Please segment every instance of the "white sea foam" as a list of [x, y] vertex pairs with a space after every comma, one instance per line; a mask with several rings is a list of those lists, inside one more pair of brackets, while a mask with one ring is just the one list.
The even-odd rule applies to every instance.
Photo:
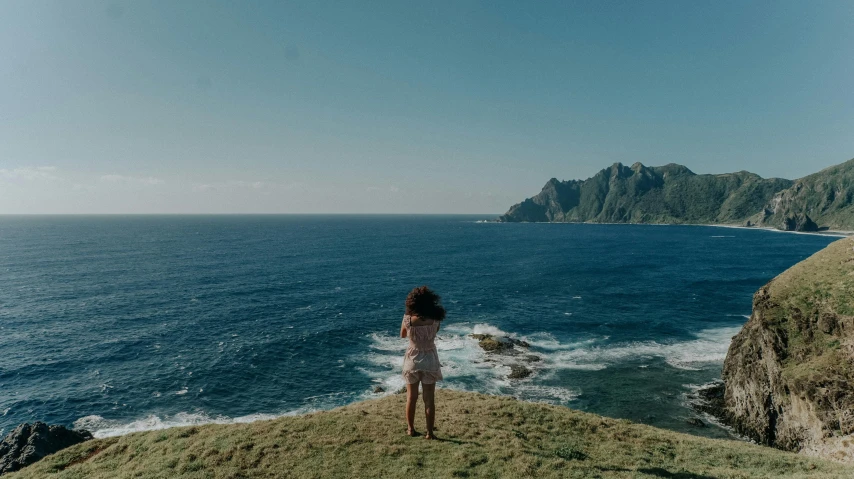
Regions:
[[609, 336], [605, 336], [572, 342], [561, 342], [554, 337], [551, 333], [545, 332], [541, 332], [525, 337], [525, 340], [532, 346], [536, 348], [552, 351], [588, 348], [595, 345], [608, 340]]
[[[445, 379], [443, 386], [454, 389], [469, 390], [493, 394], [513, 395], [527, 400], [557, 403], [566, 403], [576, 398], [578, 393], [570, 389], [553, 385], [547, 386], [536, 383], [538, 375], [546, 364], [545, 355], [532, 343], [532, 349], [524, 353], [540, 357], [540, 362], [523, 362], [523, 356], [487, 355], [471, 334], [488, 334], [498, 337], [507, 337], [529, 341], [533, 339], [519, 336], [486, 323], [471, 324], [452, 324], [440, 330], [436, 342]], [[370, 365], [360, 370], [373, 379], [374, 386], [365, 395], [376, 397], [373, 390], [376, 385], [382, 386], [386, 394], [391, 394], [404, 385], [401, 373], [403, 351], [407, 340], [388, 335], [370, 334], [371, 346], [368, 354], [353, 359], [357, 362], [366, 362]], [[507, 380], [512, 364], [523, 364], [533, 372], [532, 377], [521, 380]], [[537, 339], [557, 342], [549, 336], [539, 335]]]
[[[608, 337], [591, 338], [573, 342], [562, 342], [547, 332], [524, 336], [506, 332], [490, 324], [480, 323], [474, 325], [456, 324], [443, 327], [436, 339], [445, 378], [443, 387], [514, 396], [530, 401], [564, 404], [576, 399], [580, 394], [571, 387], [552, 384], [550, 371], [565, 369], [596, 371], [628, 361], [662, 358], [671, 366], [682, 369], [692, 369], [724, 360], [732, 336], [738, 332], [739, 326], [702, 330], [691, 340], [666, 343], [651, 341], [607, 344]], [[338, 393], [306, 399], [306, 406], [278, 414], [253, 414], [239, 417], [213, 416], [203, 413], [181, 413], [165, 416], [153, 415], [129, 422], [109, 420], [99, 416], [87, 416], [74, 421], [74, 427], [90, 430], [97, 438], [117, 436], [134, 432], [190, 425], [244, 423], [312, 412], [337, 406], [351, 401], [375, 397], [374, 388], [379, 385], [387, 395], [403, 388], [404, 382], [400, 373], [405, 340], [396, 336], [374, 333], [369, 335], [370, 347], [369, 352], [352, 359], [359, 365], [357, 369], [372, 379], [373, 385], [358, 396]], [[477, 340], [469, 336], [474, 333], [509, 337], [526, 341], [532, 346], [526, 354], [538, 355], [540, 362], [523, 363], [534, 372], [532, 377], [521, 380], [508, 380], [511, 365], [520, 361], [521, 356], [488, 355], [480, 347]], [[189, 389], [183, 388], [174, 394], [185, 394]]]
[[[559, 403], [566, 403], [578, 398], [578, 392], [570, 388], [552, 384], [555, 370], [597, 371], [628, 362], [661, 358], [671, 367], [688, 370], [697, 370], [724, 360], [732, 336], [740, 330], [738, 326], [702, 330], [693, 339], [673, 342], [641, 341], [609, 344], [606, 336], [564, 343], [550, 333], [544, 332], [523, 336], [502, 330], [494, 325], [479, 323], [474, 325], [454, 324], [442, 329], [437, 339], [437, 348], [440, 352], [446, 387], [496, 394], [513, 395], [526, 400]], [[400, 373], [405, 340], [387, 335], [371, 334], [371, 352], [355, 360], [367, 361], [370, 366], [360, 369], [389, 395], [404, 385]], [[509, 337], [526, 341], [531, 345], [526, 354], [538, 355], [540, 362], [520, 363], [520, 356], [487, 355], [470, 334], [489, 334], [499, 337]], [[522, 380], [507, 380], [511, 364], [523, 364], [534, 371], [532, 377]], [[364, 396], [374, 396], [372, 387]]]
[[77, 419], [73, 424], [74, 429], [85, 429], [89, 431], [97, 438], [119, 436], [136, 432], [165, 429], [175, 427], [211, 424], [226, 424], [249, 423], [262, 420], [270, 420], [282, 417], [307, 414], [323, 410], [328, 410], [352, 402], [353, 398], [352, 394], [348, 392], [338, 392], [304, 398], [302, 407], [274, 414], [262, 413], [257, 413], [236, 417], [231, 417], [223, 415], [211, 415], [204, 412], [180, 412], [173, 415], [150, 415], [146, 417], [128, 422], [106, 419], [100, 416], [94, 415], [87, 416]]
[[629, 360], [638, 360], [654, 358], [662, 358], [671, 366], [678, 369], [695, 370], [704, 365], [724, 361], [732, 337], [740, 331], [739, 326], [703, 330], [696, 334], [693, 340], [665, 343], [651, 341], [620, 343], [612, 345], [582, 347], [556, 352], [551, 358], [556, 368], [575, 369], [600, 369]]
[[[498, 328], [494, 326], [487, 324], [480, 323], [473, 326], [472, 333], [477, 334], [487, 334], [502, 337], [507, 336], [514, 337], [509, 333], [505, 332]], [[456, 330], [459, 331], [458, 327]]]
[[579, 394], [569, 389], [555, 386], [544, 386], [528, 383], [524, 383], [517, 386], [518, 390], [526, 393], [525, 396], [531, 396], [541, 398], [538, 402], [556, 402], [548, 399], [554, 399], [562, 403], [570, 402], [578, 398]]
[[119, 436], [136, 432], [166, 429], [174, 427], [209, 424], [224, 424], [247, 423], [263, 420], [274, 419], [278, 417], [303, 414], [313, 411], [308, 409], [301, 409], [277, 415], [265, 414], [254, 414], [232, 418], [225, 416], [210, 416], [204, 413], [190, 413], [182, 412], [174, 415], [161, 417], [155, 415], [151, 415], [145, 418], [125, 423], [119, 421], [109, 420], [97, 415], [86, 416], [76, 420], [73, 424], [74, 429], [85, 429], [91, 432], [97, 438]]

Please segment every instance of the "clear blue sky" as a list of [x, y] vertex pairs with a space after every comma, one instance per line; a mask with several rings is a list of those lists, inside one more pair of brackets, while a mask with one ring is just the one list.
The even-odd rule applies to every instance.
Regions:
[[502, 213], [512, 204], [538, 192], [548, 178], [585, 178], [615, 162], [649, 164], [682, 163], [700, 174], [748, 170], [764, 175], [796, 178], [854, 157], [854, 1], [505, 2], [501, 1], [284, 2], [4, 0], [0, 6], [0, 213], [398, 212], [403, 213]]

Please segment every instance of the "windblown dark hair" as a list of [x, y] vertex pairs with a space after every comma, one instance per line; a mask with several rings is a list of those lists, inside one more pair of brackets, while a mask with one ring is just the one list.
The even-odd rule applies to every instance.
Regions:
[[445, 308], [440, 304], [441, 298], [426, 286], [421, 286], [413, 289], [408, 295], [405, 302], [406, 314], [417, 316], [421, 318], [430, 319], [441, 321], [445, 318], [446, 314]]

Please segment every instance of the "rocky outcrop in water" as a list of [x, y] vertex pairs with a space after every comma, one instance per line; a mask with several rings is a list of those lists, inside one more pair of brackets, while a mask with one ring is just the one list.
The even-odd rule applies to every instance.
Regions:
[[22, 424], [16, 428], [0, 442], [0, 475], [18, 470], [34, 463], [44, 457], [66, 448], [93, 438], [89, 432], [70, 430], [62, 426], [49, 426], [41, 421], [33, 424]]
[[522, 365], [514, 364], [510, 366], [511, 368], [511, 372], [508, 376], [508, 379], [523, 379], [529, 377], [533, 372], [528, 368]]
[[488, 334], [472, 334], [471, 337], [477, 340], [480, 347], [486, 352], [493, 355], [503, 356], [512, 358], [509, 363], [504, 364], [510, 367], [510, 372], [507, 379], [524, 379], [530, 377], [534, 371], [522, 363], [533, 363], [540, 362], [541, 358], [534, 354], [526, 354], [525, 351], [530, 347], [529, 343], [508, 336], [498, 337]]
[[738, 432], [762, 444], [854, 463], [854, 239], [842, 239], [780, 275], [758, 291], [754, 297], [753, 314], [731, 344], [723, 368], [724, 389], [710, 393], [709, 412], [720, 417]]
[[471, 337], [479, 341], [479, 346], [485, 351], [491, 353], [498, 353], [508, 355], [518, 355], [522, 353], [517, 347], [528, 349], [530, 345], [524, 341], [512, 338], [508, 336], [498, 337], [488, 334], [472, 334]]

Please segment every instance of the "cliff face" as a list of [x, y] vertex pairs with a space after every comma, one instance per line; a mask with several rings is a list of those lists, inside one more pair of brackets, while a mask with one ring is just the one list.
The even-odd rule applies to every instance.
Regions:
[[725, 418], [737, 431], [763, 444], [844, 461], [854, 461], [854, 240], [847, 238], [837, 242], [780, 275], [756, 293], [752, 315], [742, 330], [733, 340], [723, 367]]
[[697, 175], [684, 166], [673, 164], [657, 167], [646, 167], [638, 162], [630, 167], [617, 163], [586, 180], [560, 181], [553, 178], [547, 183], [539, 194], [512, 207], [500, 220], [507, 222], [584, 222], [609, 223], [742, 223], [762, 209], [774, 194], [791, 186], [792, 181], [780, 179], [764, 179], [755, 174], [744, 172], [720, 175]]
[[752, 223], [762, 226], [770, 226], [786, 230], [799, 227], [807, 231], [815, 231], [821, 227], [831, 229], [854, 230], [854, 159], [844, 163], [824, 170], [796, 181], [791, 187], [777, 193], [773, 196], [760, 213], [751, 219]]

